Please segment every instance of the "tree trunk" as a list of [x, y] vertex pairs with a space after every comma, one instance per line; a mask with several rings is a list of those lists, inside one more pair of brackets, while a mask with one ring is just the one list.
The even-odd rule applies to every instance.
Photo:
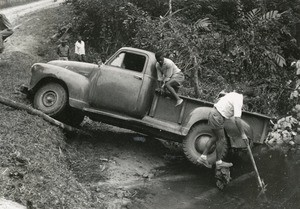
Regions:
[[36, 109], [30, 107], [21, 103], [19, 103], [17, 102], [4, 97], [0, 96], [0, 103], [13, 108], [20, 110], [24, 110], [28, 113], [34, 115], [40, 116], [41, 117], [52, 124], [57, 126], [68, 131], [73, 131], [79, 133], [89, 134], [81, 130], [68, 125], [61, 122], [52, 118], [44, 113]]
[[169, 15], [172, 15], [172, 0], [169, 0]]
[[198, 98], [200, 97], [201, 92], [199, 88], [199, 84], [198, 69], [197, 65], [198, 65], [197, 59], [198, 58], [194, 57], [194, 62], [193, 75], [192, 82], [193, 80], [194, 91], [195, 97]]

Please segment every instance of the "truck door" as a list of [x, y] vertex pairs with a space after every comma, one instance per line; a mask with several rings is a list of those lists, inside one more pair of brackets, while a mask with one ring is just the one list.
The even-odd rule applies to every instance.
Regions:
[[133, 116], [138, 117], [142, 117], [138, 111], [138, 100], [143, 82], [144, 73], [145, 65], [147, 58], [145, 55], [125, 51], [121, 51], [109, 60], [105, 65], [101, 67], [94, 90], [91, 104], [98, 109], [101, 109], [115, 112], [119, 112], [124, 114]]

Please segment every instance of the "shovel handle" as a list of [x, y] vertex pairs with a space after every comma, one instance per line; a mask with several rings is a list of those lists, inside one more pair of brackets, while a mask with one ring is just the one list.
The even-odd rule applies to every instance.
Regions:
[[257, 168], [256, 163], [254, 159], [252, 151], [249, 144], [248, 139], [244, 139], [245, 143], [247, 144], [247, 148], [251, 161], [255, 171], [256, 175], [259, 185], [262, 189], [264, 188], [264, 184], [261, 179]]

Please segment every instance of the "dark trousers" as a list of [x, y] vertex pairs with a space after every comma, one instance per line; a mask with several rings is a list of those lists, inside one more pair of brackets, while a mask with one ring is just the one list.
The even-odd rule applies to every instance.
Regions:
[[84, 54], [81, 55], [77, 54], [76, 53], [77, 60], [81, 62], [86, 62], [86, 59]]

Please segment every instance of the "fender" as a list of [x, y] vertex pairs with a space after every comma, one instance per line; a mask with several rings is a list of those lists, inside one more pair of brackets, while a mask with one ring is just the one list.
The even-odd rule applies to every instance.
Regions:
[[211, 107], [199, 107], [190, 112], [188, 116], [186, 117], [182, 123], [182, 129], [181, 131], [183, 135], [187, 135], [191, 127], [198, 122], [203, 121], [207, 122], [208, 118], [208, 115], [211, 109]]
[[88, 95], [90, 84], [90, 82], [88, 78], [80, 74], [67, 69], [62, 67], [56, 66], [49, 64], [39, 63], [35, 63], [31, 68], [32, 75], [29, 87], [29, 91], [33, 92], [41, 85], [45, 82], [53, 80], [57, 80], [64, 83], [67, 87], [69, 98], [69, 102], [70, 106], [82, 109], [89, 106], [88, 101]]
[[[182, 130], [183, 135], [187, 135], [191, 127], [195, 124], [202, 121], [207, 123], [208, 119], [208, 115], [211, 109], [211, 107], [199, 107], [192, 111], [185, 119], [182, 126]], [[241, 136], [241, 135], [235, 123], [234, 118], [229, 119], [225, 120], [224, 128], [226, 133], [229, 138], [230, 142], [232, 148], [245, 148], [247, 147]], [[249, 124], [244, 120], [243, 121], [243, 116], [242, 118], [242, 122], [246, 135], [251, 139], [253, 139], [253, 131]]]

